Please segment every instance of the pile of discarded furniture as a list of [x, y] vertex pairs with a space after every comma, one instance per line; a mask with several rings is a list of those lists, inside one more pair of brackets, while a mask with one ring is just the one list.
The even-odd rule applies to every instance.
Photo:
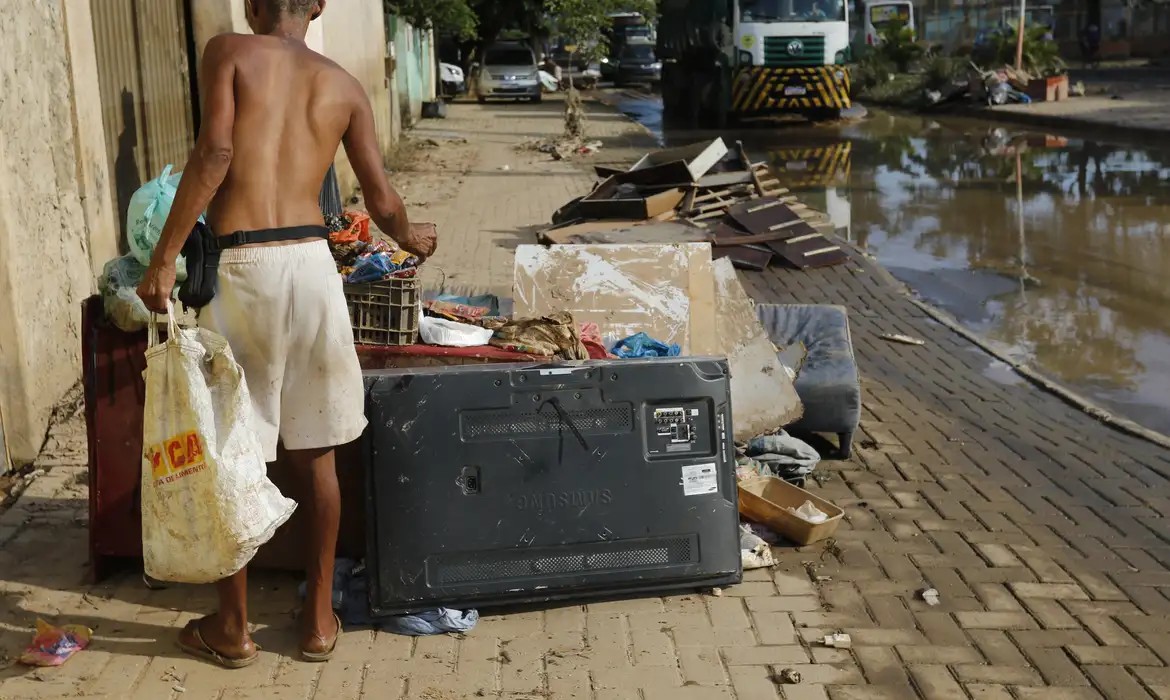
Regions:
[[721, 138], [712, 141], [648, 154], [627, 170], [597, 167], [598, 181], [592, 192], [568, 203], [553, 216], [553, 226], [539, 234], [542, 242], [551, 244], [662, 243], [707, 242], [713, 246], [713, 259], [729, 258], [736, 267], [762, 271], [778, 261], [796, 270], [842, 264], [848, 257], [839, 245], [825, 236], [831, 228], [826, 216], [808, 208], [782, 187], [765, 162], [752, 162], [739, 142], [732, 152]]

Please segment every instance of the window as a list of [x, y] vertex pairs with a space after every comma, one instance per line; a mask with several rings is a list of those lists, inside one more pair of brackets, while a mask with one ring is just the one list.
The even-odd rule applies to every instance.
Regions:
[[880, 28], [895, 21], [901, 22], [905, 25], [908, 25], [910, 21], [910, 6], [907, 4], [900, 4], [896, 5], [879, 5], [870, 7], [869, 12], [870, 23], [873, 27]]
[[496, 48], [488, 50], [484, 63], [489, 66], [528, 66], [535, 65], [535, 59], [531, 51], [519, 48]]

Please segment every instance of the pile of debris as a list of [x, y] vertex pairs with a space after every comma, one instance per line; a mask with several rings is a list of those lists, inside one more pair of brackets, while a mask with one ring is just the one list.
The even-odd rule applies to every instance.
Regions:
[[845, 263], [848, 254], [824, 235], [832, 228], [826, 216], [808, 208], [782, 187], [765, 162], [751, 162], [741, 142], [732, 153], [722, 139], [707, 142], [648, 154], [627, 170], [599, 167], [595, 169], [599, 179], [592, 192], [568, 203], [554, 214], [553, 226], [539, 234], [542, 243], [558, 245], [633, 243], [711, 243], [713, 259], [729, 258], [736, 267], [763, 271], [778, 259], [797, 270]]

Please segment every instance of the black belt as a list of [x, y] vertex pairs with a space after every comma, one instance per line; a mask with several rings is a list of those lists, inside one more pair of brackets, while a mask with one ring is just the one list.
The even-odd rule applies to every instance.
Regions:
[[214, 237], [213, 245], [216, 250], [223, 250], [245, 245], [311, 238], [318, 238], [327, 239], [329, 235], [328, 227], [317, 225], [307, 225], [250, 231], [239, 231], [226, 235]]
[[186, 264], [187, 278], [179, 289], [179, 299], [188, 307], [198, 309], [210, 303], [216, 293], [218, 267], [222, 250], [252, 244], [315, 238], [327, 239], [330, 231], [324, 226], [314, 225], [289, 227], [251, 231], [240, 231], [224, 236], [216, 236], [210, 226], [199, 222], [189, 236], [182, 251]]

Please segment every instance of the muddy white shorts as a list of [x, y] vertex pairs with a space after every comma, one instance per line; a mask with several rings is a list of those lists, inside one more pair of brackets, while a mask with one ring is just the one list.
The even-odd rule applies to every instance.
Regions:
[[278, 439], [290, 450], [321, 448], [345, 444], [359, 438], [367, 423], [364, 413], [364, 388], [342, 285], [327, 243], [323, 240], [293, 245], [226, 249], [221, 255], [216, 296], [199, 314], [199, 325], [225, 337], [244, 372], [267, 462], [275, 461]]

